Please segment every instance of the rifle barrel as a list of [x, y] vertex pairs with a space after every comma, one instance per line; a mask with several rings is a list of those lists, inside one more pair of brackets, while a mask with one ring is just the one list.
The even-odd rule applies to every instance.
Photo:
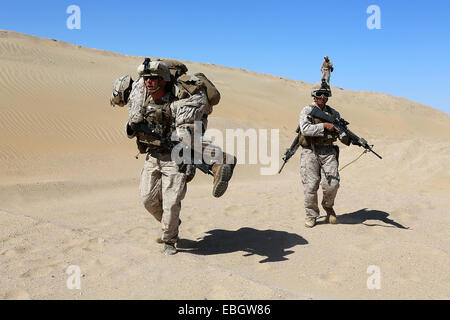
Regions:
[[334, 124], [338, 128], [338, 132], [344, 132], [349, 137], [353, 144], [361, 146], [375, 154], [379, 159], [383, 158], [375, 152], [366, 142], [365, 140], [360, 138], [350, 130], [346, 127], [349, 123], [345, 120], [341, 118], [339, 119], [335, 119], [329, 116], [317, 107], [314, 107], [311, 113], [312, 116], [317, 118], [323, 121], [326, 121]]
[[278, 173], [279, 174], [280, 174], [284, 167], [287, 161], [285, 160]]
[[369, 150], [373, 153], [380, 159], [382, 159], [382, 157], [378, 154], [371, 148], [369, 146]]

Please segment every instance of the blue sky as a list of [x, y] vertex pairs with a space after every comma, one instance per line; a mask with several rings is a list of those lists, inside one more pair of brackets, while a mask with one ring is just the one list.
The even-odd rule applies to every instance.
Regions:
[[[198, 62], [204, 62], [256, 71], [314, 83], [320, 79], [319, 68], [324, 55], [329, 55], [335, 65], [335, 71], [332, 75], [332, 85], [346, 89], [382, 92], [402, 97], [434, 107], [450, 114], [450, 103], [444, 94], [450, 91], [450, 0], [411, 1], [401, 0], [374, 0], [270, 1], [207, 1], [203, 0], [191, 1], [160, 1], [70, 0], [17, 1], [2, 0], [0, 15], [0, 29], [17, 31], [42, 37], [58, 39], [79, 45], [132, 55], [168, 57]], [[69, 30], [66, 26], [67, 15], [66, 10], [69, 5], [78, 5], [81, 10], [81, 30]], [[366, 11], [369, 5], [378, 5], [381, 11], [381, 29], [369, 30], [365, 24], [370, 15]]]

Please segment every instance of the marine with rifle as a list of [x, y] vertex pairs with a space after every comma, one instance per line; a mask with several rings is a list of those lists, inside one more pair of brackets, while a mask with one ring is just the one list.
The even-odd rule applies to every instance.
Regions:
[[322, 206], [326, 213], [326, 222], [337, 225], [338, 219], [333, 208], [340, 181], [338, 166], [339, 158], [339, 147], [333, 143], [338, 139], [345, 145], [355, 144], [362, 147], [381, 158], [364, 139], [357, 136], [347, 128], [348, 122], [341, 118], [339, 113], [327, 104], [328, 98], [332, 96], [331, 90], [326, 82], [314, 83], [311, 93], [314, 100], [314, 104], [304, 107], [301, 112], [299, 125], [297, 129], [297, 135], [292, 144], [283, 157], [284, 162], [279, 172], [280, 173], [286, 163], [301, 145], [302, 149], [301, 156], [301, 175], [304, 188], [305, 226], [310, 228], [314, 227], [319, 216], [318, 197], [317, 193], [320, 185], [322, 186], [323, 195]]

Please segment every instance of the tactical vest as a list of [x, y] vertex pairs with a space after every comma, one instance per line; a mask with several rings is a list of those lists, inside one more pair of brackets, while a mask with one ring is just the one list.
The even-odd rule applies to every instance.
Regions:
[[[170, 105], [171, 101], [177, 100], [171, 95], [168, 102], [159, 104], [154, 102], [150, 94], [145, 101], [141, 111], [144, 116], [145, 123], [154, 133], [162, 138], [168, 138], [173, 130], [173, 118], [171, 114]], [[137, 135], [138, 141], [148, 147], [147, 152], [152, 150], [157, 151], [166, 152], [170, 151], [169, 146], [165, 146], [163, 141], [154, 135], [144, 132], [138, 132]]]
[[[331, 132], [327, 130], [324, 130], [324, 136], [317, 137], [307, 136], [302, 135], [300, 131], [299, 134], [300, 136], [299, 141], [300, 145], [305, 148], [311, 148], [311, 144], [318, 145], [331, 145], [337, 140], [338, 136], [336, 132]], [[335, 116], [328, 105], [324, 108], [324, 110], [323, 111], [330, 116], [334, 118]], [[319, 124], [325, 122], [321, 120], [316, 118], [312, 118], [314, 124]]]

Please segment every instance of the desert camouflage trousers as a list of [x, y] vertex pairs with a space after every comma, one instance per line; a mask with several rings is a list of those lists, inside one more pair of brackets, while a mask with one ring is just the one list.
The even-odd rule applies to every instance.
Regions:
[[308, 217], [319, 217], [318, 197], [317, 193], [320, 185], [322, 186], [323, 195], [322, 206], [328, 208], [332, 208], [339, 186], [340, 176], [339, 178], [337, 153], [333, 146], [321, 146], [315, 145], [315, 154], [311, 149], [303, 148], [301, 155], [301, 176], [304, 189], [304, 203], [306, 215]]
[[324, 69], [322, 73], [322, 76], [321, 81], [323, 82], [325, 80], [329, 86], [330, 82], [330, 78], [331, 74], [330, 69]]
[[187, 190], [186, 179], [186, 174], [179, 172], [179, 168], [177, 164], [171, 160], [170, 154], [164, 155], [153, 155], [148, 154], [142, 171], [140, 183], [140, 195], [144, 205], [148, 212], [152, 214], [162, 225], [162, 229], [161, 240], [167, 243], [175, 243], [178, 239], [178, 229], [180, 221], [179, 217], [181, 208], [181, 202], [184, 198]]

